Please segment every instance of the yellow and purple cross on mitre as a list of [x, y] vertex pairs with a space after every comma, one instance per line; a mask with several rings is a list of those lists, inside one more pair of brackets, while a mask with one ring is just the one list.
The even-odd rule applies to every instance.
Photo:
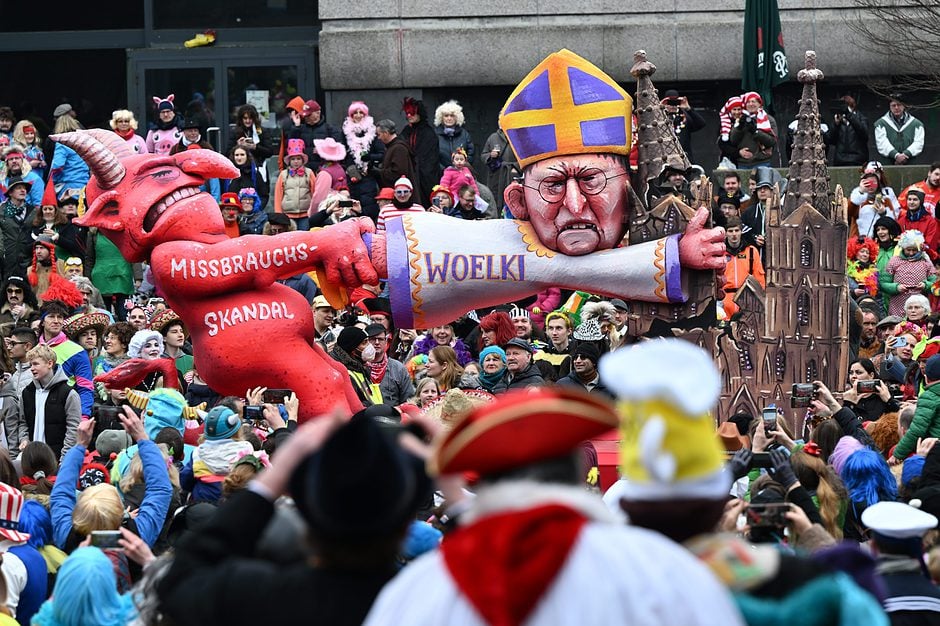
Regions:
[[574, 154], [597, 153], [630, 154], [632, 134], [632, 98], [609, 76], [593, 64], [565, 48], [550, 55], [531, 71], [512, 93], [500, 113], [499, 126], [505, 133], [522, 167], [550, 157]]

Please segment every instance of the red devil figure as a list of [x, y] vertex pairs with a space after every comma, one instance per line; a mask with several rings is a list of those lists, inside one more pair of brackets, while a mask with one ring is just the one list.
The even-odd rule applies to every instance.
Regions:
[[150, 261], [156, 283], [190, 330], [199, 374], [212, 388], [225, 395], [240, 395], [255, 385], [293, 389], [300, 398], [301, 420], [319, 416], [337, 406], [352, 412], [362, 407], [343, 367], [334, 361], [313, 341], [314, 331], [311, 309], [301, 294], [275, 281], [317, 268], [331, 284], [354, 287], [379, 281], [366, 248], [374, 227], [368, 219], [345, 221], [325, 231], [283, 233], [276, 236], [249, 235], [230, 240], [225, 234], [222, 216], [213, 197], [199, 189], [210, 178], [234, 178], [239, 172], [226, 158], [210, 150], [189, 150], [170, 156], [138, 155], [119, 137], [110, 131], [88, 130], [52, 136], [53, 140], [72, 148], [87, 162], [93, 175], [86, 186], [86, 213], [75, 223], [96, 228], [116, 245], [128, 262]]

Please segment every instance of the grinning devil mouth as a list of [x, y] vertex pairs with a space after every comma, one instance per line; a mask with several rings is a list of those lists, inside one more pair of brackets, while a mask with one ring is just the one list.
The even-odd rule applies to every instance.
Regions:
[[143, 223], [143, 228], [145, 232], [150, 232], [153, 228], [159, 219], [172, 205], [181, 200], [202, 193], [198, 187], [183, 187], [168, 194], [150, 208], [146, 214]]

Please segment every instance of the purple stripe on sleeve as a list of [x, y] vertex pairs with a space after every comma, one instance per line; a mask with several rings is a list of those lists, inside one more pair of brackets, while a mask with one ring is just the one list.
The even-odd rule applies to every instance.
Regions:
[[408, 246], [404, 231], [403, 218], [397, 217], [386, 222], [386, 248], [388, 276], [389, 295], [393, 318], [397, 328], [414, 328], [414, 319], [410, 286], [410, 268], [408, 256]]

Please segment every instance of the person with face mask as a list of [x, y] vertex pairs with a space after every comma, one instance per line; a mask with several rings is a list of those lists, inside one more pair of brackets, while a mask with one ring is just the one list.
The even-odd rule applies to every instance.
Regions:
[[355, 326], [345, 328], [340, 332], [335, 345], [329, 353], [331, 357], [347, 369], [352, 386], [364, 407], [383, 403], [383, 398], [378, 384], [372, 383], [370, 365], [377, 355], [376, 347], [369, 342], [367, 332]]

